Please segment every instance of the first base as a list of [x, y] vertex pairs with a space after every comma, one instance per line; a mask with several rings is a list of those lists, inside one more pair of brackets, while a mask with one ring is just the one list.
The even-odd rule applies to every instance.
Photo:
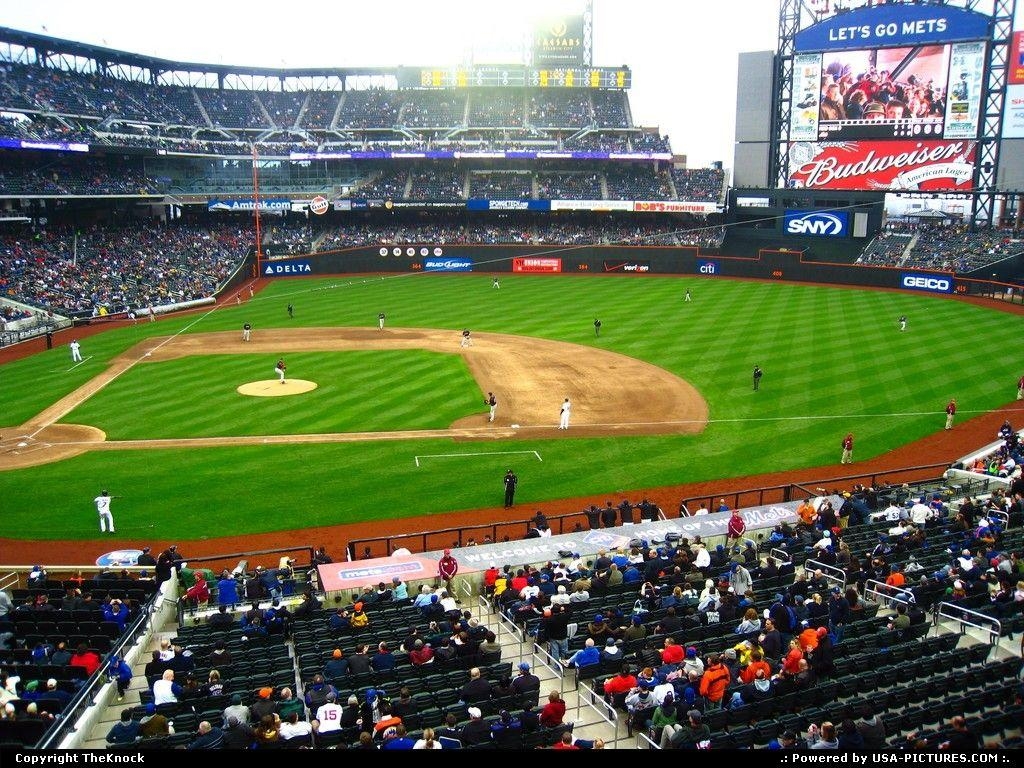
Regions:
[[26, 442], [19, 442], [16, 446], [20, 448], [29, 446], [28, 445], [28, 443]]
[[512, 424], [511, 423], [510, 428], [515, 429], [519, 429], [520, 427], [520, 425], [516, 424]]

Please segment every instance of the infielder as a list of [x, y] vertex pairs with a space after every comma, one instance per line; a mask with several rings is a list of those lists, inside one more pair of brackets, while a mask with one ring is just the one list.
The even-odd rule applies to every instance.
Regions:
[[73, 362], [82, 362], [82, 357], [80, 351], [80, 345], [77, 339], [73, 339], [69, 346]]
[[243, 324], [242, 335], [242, 341], [246, 342], [250, 341], [251, 324], [247, 322]]
[[100, 495], [94, 499], [99, 517], [100, 532], [107, 532], [108, 526], [110, 534], [115, 532], [114, 523], [110, 509], [110, 504], [112, 498], [107, 490], [103, 490]]
[[493, 422], [495, 417], [497, 402], [493, 392], [488, 392], [488, 394], [484, 401], [489, 407], [489, 416], [488, 421]]
[[379, 330], [383, 330], [385, 325], [386, 315], [382, 311], [378, 316], [378, 324]]
[[565, 398], [560, 409], [560, 423], [558, 428], [564, 430], [568, 430], [571, 408], [571, 404], [569, 398]]
[[899, 326], [900, 331], [906, 331], [907, 319], [905, 315], [901, 315], [898, 320]]
[[284, 384], [285, 382], [285, 376], [286, 366], [283, 359], [279, 359], [276, 364], [275, 368], [275, 372], [279, 377], [281, 383]]
[[461, 336], [461, 347], [465, 348], [473, 346], [471, 335], [471, 331], [468, 329], [463, 329]]

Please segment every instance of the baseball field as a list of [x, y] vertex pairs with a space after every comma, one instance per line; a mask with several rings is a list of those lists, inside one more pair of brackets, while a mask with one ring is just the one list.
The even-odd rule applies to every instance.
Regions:
[[[942, 429], [948, 399], [957, 398], [959, 420], [996, 409], [1013, 399], [1019, 367], [1020, 316], [923, 294], [737, 281], [653, 277], [507, 276], [496, 290], [485, 274], [418, 274], [382, 277], [284, 280], [271, 283], [245, 302], [110, 330], [82, 341], [83, 364], [72, 364], [66, 345], [3, 366], [0, 390], [0, 537], [35, 540], [96, 539], [95, 495], [109, 489], [117, 530], [110, 542], [254, 534], [485, 508], [500, 504], [504, 471], [512, 466], [520, 477], [516, 503], [541, 505], [550, 500], [835, 464], [844, 434], [855, 433], [855, 460], [864, 460]], [[287, 362], [287, 378], [315, 383], [315, 390], [272, 397], [242, 395], [241, 385], [279, 386], [272, 368], [279, 357]], [[573, 404], [570, 430], [557, 431], [559, 406], [567, 396]], [[492, 390], [499, 401], [495, 423], [488, 423], [484, 395]], [[751, 387], [754, 364], [765, 371], [759, 392]], [[464, 328], [472, 329], [473, 347], [459, 346]], [[240, 341], [244, 322], [254, 326], [251, 342]], [[377, 330], [378, 312], [387, 313], [386, 328]]]

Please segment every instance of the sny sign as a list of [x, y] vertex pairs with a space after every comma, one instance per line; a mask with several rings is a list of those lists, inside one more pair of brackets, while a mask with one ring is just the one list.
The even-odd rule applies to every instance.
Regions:
[[829, 237], [839, 237], [847, 235], [848, 215], [844, 212], [810, 212], [789, 210], [785, 212], [784, 223], [785, 234]]

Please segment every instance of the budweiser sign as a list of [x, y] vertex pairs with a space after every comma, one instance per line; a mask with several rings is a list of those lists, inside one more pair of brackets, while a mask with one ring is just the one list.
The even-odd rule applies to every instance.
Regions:
[[955, 190], [959, 188], [970, 189], [973, 175], [976, 146], [975, 141], [873, 141], [822, 143], [793, 143], [790, 148], [790, 182], [795, 187], [826, 189], [868, 190]]

